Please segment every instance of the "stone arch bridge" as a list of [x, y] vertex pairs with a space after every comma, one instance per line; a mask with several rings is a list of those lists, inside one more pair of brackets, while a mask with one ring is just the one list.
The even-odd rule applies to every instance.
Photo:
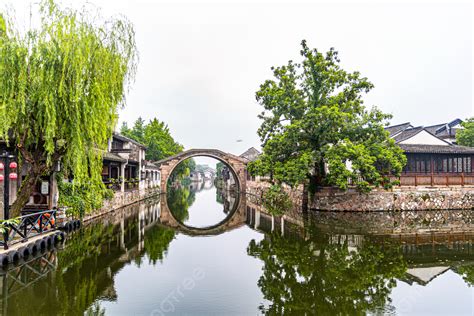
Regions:
[[213, 158], [221, 162], [228, 167], [234, 176], [237, 182], [239, 192], [245, 193], [246, 189], [246, 167], [247, 159], [215, 149], [191, 149], [165, 159], [159, 161], [155, 163], [158, 166], [161, 173], [161, 192], [166, 194], [168, 180], [173, 171], [179, 164], [187, 159], [195, 157], [208, 157]]
[[246, 222], [246, 199], [244, 194], [237, 194], [235, 202], [227, 217], [219, 223], [206, 227], [194, 227], [186, 225], [174, 217], [174, 216], [168, 205], [166, 196], [161, 196], [160, 203], [160, 223], [176, 230], [189, 236], [209, 236], [218, 235], [243, 226]]

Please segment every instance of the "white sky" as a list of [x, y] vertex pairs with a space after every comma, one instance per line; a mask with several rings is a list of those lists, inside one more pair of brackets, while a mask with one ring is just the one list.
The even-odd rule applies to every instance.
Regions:
[[[375, 87], [366, 98], [366, 106], [374, 105], [394, 115], [393, 124], [409, 121], [416, 125], [428, 125], [473, 115], [473, 7], [470, 1], [438, 1], [434, 4], [427, 1], [376, 2], [264, 1], [162, 1], [88, 0], [102, 9], [104, 17], [122, 12], [135, 24], [140, 60], [136, 81], [128, 97], [127, 107], [120, 112], [120, 120], [132, 123], [139, 115], [147, 120], [155, 117], [168, 123], [174, 137], [187, 148], [215, 148], [239, 154], [251, 146], [260, 146], [256, 131], [260, 123], [256, 115], [262, 110], [255, 100], [255, 92], [264, 80], [271, 78], [270, 67], [285, 64], [289, 59], [298, 60], [301, 40], [307, 39], [309, 46], [324, 50], [334, 47], [339, 51], [343, 66], [348, 70], [357, 70], [374, 83]], [[27, 20], [30, 0], [0, 0], [0, 4], [10, 4], [15, 8], [19, 20]], [[60, 3], [72, 3], [65, 0]]]

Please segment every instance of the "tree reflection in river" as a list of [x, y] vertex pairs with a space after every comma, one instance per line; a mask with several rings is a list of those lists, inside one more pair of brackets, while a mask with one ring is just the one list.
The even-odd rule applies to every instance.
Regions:
[[148, 257], [148, 262], [154, 265], [165, 257], [169, 245], [175, 236], [174, 230], [158, 225], [153, 225], [158, 218], [156, 214], [149, 216], [152, 220], [147, 219], [149, 227], [144, 233], [143, 240], [143, 247], [141, 247], [140, 232], [147, 223], [140, 221], [139, 213], [147, 211], [156, 213], [158, 205], [155, 200], [148, 204], [136, 204], [121, 211], [120, 215], [112, 217], [111, 221], [100, 221], [85, 227], [68, 237], [64, 249], [57, 252], [57, 265], [59, 270], [50, 273], [38, 282], [33, 282], [21, 290], [15, 293], [5, 293], [1, 303], [7, 308], [5, 315], [82, 315], [86, 310], [89, 314], [102, 311], [92, 304], [98, 300], [115, 301], [117, 297], [114, 282], [115, 275], [125, 266], [133, 262], [140, 265], [144, 257]]
[[177, 187], [173, 186], [169, 186], [166, 197], [168, 206], [172, 213], [175, 218], [182, 222], [186, 221], [189, 217], [189, 209], [194, 202], [196, 198], [196, 191], [192, 190], [187, 186], [181, 186]]
[[265, 239], [257, 243], [253, 240], [249, 243], [248, 254], [262, 260], [264, 264], [263, 273], [258, 282], [265, 299], [270, 302], [268, 306], [261, 305], [262, 312], [272, 315], [291, 314], [299, 315], [310, 314], [336, 314], [347, 315], [360, 314], [382, 308], [388, 303], [391, 290], [396, 284], [395, 279], [403, 276], [406, 270], [406, 264], [398, 248], [390, 244], [379, 245], [365, 244], [355, 247], [349, 247], [347, 239], [341, 243], [333, 243], [327, 235], [323, 236], [311, 228], [305, 238], [294, 236], [283, 236], [274, 233], [267, 235]]
[[[3, 315], [52, 315], [141, 314], [146, 315], [159, 308], [161, 303], [176, 287], [196, 266], [206, 271], [206, 277], [196, 284], [196, 289], [187, 291], [174, 306], [178, 314], [253, 314], [259, 310], [266, 314], [339, 314], [344, 315], [406, 311], [403, 301], [409, 297], [414, 313], [473, 314], [469, 309], [474, 278], [473, 235], [466, 233], [458, 234], [428, 235], [428, 239], [420, 235], [396, 236], [353, 233], [344, 229], [340, 230], [320, 224], [314, 225], [285, 216], [279, 217], [266, 214], [261, 207], [246, 201], [246, 224], [221, 235], [201, 238], [186, 235], [160, 224], [160, 201], [155, 200], [125, 208], [95, 222], [68, 236], [64, 248], [50, 253], [54, 259], [52, 265], [41, 259], [25, 269], [21, 263], [0, 276], [3, 286], [2, 303]], [[176, 201], [167, 201], [183, 210], [180, 214], [184, 217], [200, 204], [201, 195], [193, 202], [192, 193], [182, 189], [172, 193]], [[40, 277], [23, 278], [19, 272], [45, 268], [45, 273]], [[209, 206], [218, 206], [222, 213], [222, 204], [214, 205], [216, 197], [208, 193]]]

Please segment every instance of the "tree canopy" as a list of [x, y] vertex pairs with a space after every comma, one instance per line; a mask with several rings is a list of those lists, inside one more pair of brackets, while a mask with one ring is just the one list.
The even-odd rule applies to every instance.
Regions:
[[263, 120], [258, 132], [262, 142], [263, 153], [258, 160], [250, 164], [249, 169], [253, 174], [268, 175], [277, 183], [286, 183], [292, 186], [310, 181], [311, 186], [334, 185], [344, 189], [348, 187], [348, 179], [361, 190], [369, 190], [371, 185], [392, 186], [389, 175], [398, 175], [407, 161], [401, 149], [397, 147], [384, 128], [390, 116], [375, 108], [369, 110], [364, 107], [362, 96], [373, 88], [373, 84], [356, 72], [347, 72], [341, 68], [338, 53], [332, 48], [324, 54], [315, 49], [308, 48], [306, 42], [302, 40], [301, 47], [302, 63], [297, 63], [290, 60], [287, 65], [272, 68], [274, 79], [265, 81], [256, 94], [256, 99], [263, 107], [263, 111], [258, 117]]
[[155, 118], [148, 123], [146, 123], [140, 116], [135, 122], [132, 128], [129, 128], [126, 122], [123, 123], [120, 132], [123, 135], [133, 139], [147, 146], [146, 157], [147, 160], [158, 161], [183, 151], [184, 147], [174, 140], [167, 125]]
[[40, 25], [23, 33], [16, 31], [10, 17], [0, 19], [0, 134], [6, 140], [16, 144], [20, 160], [27, 163], [29, 171], [20, 188], [17, 199], [12, 207], [12, 215], [18, 215], [40, 177], [51, 173], [54, 167], [60, 162], [63, 170], [72, 173], [76, 184], [87, 184], [93, 191], [103, 188], [100, 174], [102, 166], [101, 152], [105, 150], [117, 120], [117, 109], [125, 104], [125, 95], [135, 75], [137, 56], [133, 27], [129, 21], [123, 17], [106, 20], [84, 8], [80, 11], [60, 8], [53, 0], [42, 0], [40, 4]]
[[461, 129], [458, 129], [456, 133], [456, 139], [458, 144], [461, 145], [465, 146], [474, 147], [474, 117], [468, 119], [462, 123], [460, 124], [465, 128]]
[[[143, 144], [147, 147], [146, 155], [146, 159], [152, 161], [158, 161], [182, 152], [185, 148], [173, 138], [167, 124], [155, 118], [146, 123], [140, 116], [134, 123], [133, 127], [130, 129], [125, 121], [121, 128], [120, 133], [125, 136], [135, 140]], [[186, 175], [195, 168], [195, 163], [193, 159], [188, 159], [177, 166], [174, 171], [171, 178], [173, 180], [177, 177], [179, 178]]]

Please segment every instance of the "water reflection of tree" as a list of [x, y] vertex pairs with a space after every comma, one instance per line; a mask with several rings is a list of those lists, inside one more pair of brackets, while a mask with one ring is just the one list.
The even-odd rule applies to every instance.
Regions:
[[455, 272], [462, 276], [463, 280], [470, 286], [474, 286], [474, 264], [469, 264], [467, 265], [462, 265], [454, 269]]
[[365, 244], [351, 251], [347, 244], [331, 244], [327, 240], [317, 239], [314, 234], [307, 239], [282, 237], [281, 235], [271, 234], [257, 244], [254, 239], [249, 243], [248, 254], [264, 261], [263, 275], [259, 279], [258, 284], [264, 296], [270, 303], [268, 307], [262, 305], [260, 308], [267, 314], [340, 314], [344, 315], [361, 314], [370, 310], [376, 310], [385, 306], [389, 301], [388, 295], [396, 284], [395, 279], [403, 276], [406, 270], [406, 264], [398, 248], [390, 245], [381, 246]]
[[104, 311], [93, 304], [99, 300], [115, 301], [117, 297], [114, 285], [114, 277], [123, 267], [134, 262], [141, 262], [143, 257], [147, 255], [150, 263], [156, 264], [157, 260], [163, 260], [171, 242], [174, 238], [175, 232], [162, 226], [152, 226], [145, 231], [143, 248], [139, 247], [139, 234], [138, 217], [136, 213], [124, 221], [123, 232], [120, 224], [109, 224], [99, 223], [85, 227], [71, 236], [66, 242], [64, 250], [58, 251], [58, 269], [50, 274], [45, 278], [20, 291], [9, 298], [7, 306], [9, 315], [83, 315], [85, 311], [94, 313]]
[[145, 233], [144, 246], [145, 250], [148, 255], [150, 261], [155, 265], [158, 260], [162, 261], [167, 253], [169, 245], [174, 238], [176, 233], [172, 229], [161, 226], [155, 226]]
[[170, 187], [167, 193], [167, 202], [169, 209], [172, 213], [175, 218], [182, 222], [188, 219], [189, 215], [188, 210], [194, 202], [196, 194], [187, 187], [182, 187], [178, 188]]

